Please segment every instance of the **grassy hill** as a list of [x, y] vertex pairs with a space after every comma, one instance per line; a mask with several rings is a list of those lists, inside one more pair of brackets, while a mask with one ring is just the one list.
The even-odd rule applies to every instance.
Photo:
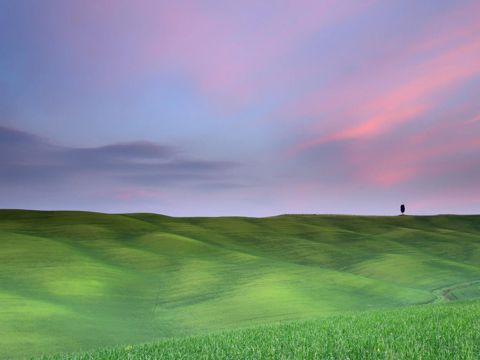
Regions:
[[220, 218], [175, 218], [151, 214], [112, 215], [82, 212], [49, 212], [0, 210], [0, 357], [18, 357], [58, 352], [87, 350], [100, 347], [153, 341], [163, 337], [175, 337], [287, 320], [307, 319], [354, 311], [445, 301], [480, 296], [480, 216], [381, 217], [292, 215], [267, 218], [224, 217]]
[[341, 359], [412, 359], [437, 360], [441, 359], [476, 360], [480, 358], [480, 301], [476, 300], [437, 305], [428, 305], [404, 307], [392, 310], [376, 310], [323, 318], [319, 320], [295, 321], [243, 329], [238, 329], [194, 337], [178, 338], [163, 340], [155, 343], [96, 350], [91, 352], [71, 354], [59, 354], [43, 357], [42, 360], [116, 360], [131, 359], [142, 360], [159, 359], [170, 360], [187, 359], [192, 360], [253, 359], [257, 360], [286, 359], [298, 360]]

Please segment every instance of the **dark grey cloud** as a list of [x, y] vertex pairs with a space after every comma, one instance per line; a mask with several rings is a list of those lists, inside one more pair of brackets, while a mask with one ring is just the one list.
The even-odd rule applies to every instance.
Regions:
[[45, 182], [53, 183], [73, 181], [78, 185], [80, 180], [92, 182], [106, 180], [134, 185], [148, 186], [205, 182], [219, 182], [230, 181], [230, 171], [240, 165], [234, 162], [196, 159], [186, 155], [173, 146], [143, 141], [126, 143], [110, 144], [105, 146], [85, 148], [75, 148], [56, 145], [36, 135], [3, 126], [0, 130], [0, 185], [14, 184], [35, 186]]
[[9, 144], [33, 144], [40, 143], [41, 139], [38, 137], [29, 133], [14, 129], [2, 126], [0, 126], [0, 145]]
[[169, 158], [175, 155], [176, 151], [173, 147], [144, 141], [115, 144], [92, 148], [67, 149], [63, 151], [63, 155], [75, 161], [86, 162], [90, 162], [94, 161], [103, 162], [142, 161], [151, 159], [155, 160]]

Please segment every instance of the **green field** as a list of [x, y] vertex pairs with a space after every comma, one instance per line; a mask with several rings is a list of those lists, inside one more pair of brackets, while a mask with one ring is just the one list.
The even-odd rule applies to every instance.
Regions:
[[327, 317], [320, 320], [291, 322], [231, 331], [200, 336], [165, 340], [151, 344], [119, 347], [75, 354], [60, 354], [43, 358], [43, 360], [121, 360], [125, 359], [148, 360], [156, 359], [175, 360], [179, 359], [206, 360], [249, 359], [255, 360], [292, 359], [301, 360], [312, 359], [419, 359], [478, 360], [480, 356], [480, 301], [471, 302], [457, 302], [446, 305], [427, 305], [404, 307], [393, 310], [378, 310], [353, 314]]
[[[82, 212], [49, 212], [2, 210], [0, 214], [0, 357], [21, 357], [128, 345], [266, 324], [280, 321], [319, 318], [333, 319], [342, 313], [480, 297], [480, 216], [411, 216], [387, 217], [290, 215], [265, 218], [224, 217], [220, 218], [175, 218], [151, 214], [112, 215]], [[480, 317], [478, 302], [465, 305], [432, 305], [401, 310], [414, 312], [424, 308], [425, 313], [451, 312], [468, 306], [474, 317]], [[309, 322], [304, 325], [322, 334], [322, 327]], [[391, 318], [397, 309], [379, 313]], [[246, 330], [233, 333], [241, 337], [250, 336]], [[302, 326], [295, 322], [277, 329]], [[210, 337], [200, 338], [191, 346], [196, 346]], [[362, 315], [351, 315], [361, 323]], [[223, 334], [211, 337], [221, 341]]]

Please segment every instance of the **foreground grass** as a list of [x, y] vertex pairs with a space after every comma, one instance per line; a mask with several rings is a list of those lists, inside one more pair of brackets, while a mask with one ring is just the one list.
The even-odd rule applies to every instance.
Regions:
[[82, 212], [51, 212], [0, 210], [0, 358], [21, 358], [51, 353], [82, 351], [124, 344], [138, 344], [165, 338], [181, 337], [292, 320], [305, 320], [349, 312], [478, 297], [480, 293], [480, 216], [407, 216], [385, 217], [294, 215], [263, 218], [224, 217], [218, 218], [175, 218], [151, 214], [132, 214], [116, 215]]
[[294, 322], [232, 331], [210, 335], [163, 341], [155, 344], [135, 346], [125, 346], [121, 348], [101, 350], [82, 354], [64, 354], [42, 358], [46, 360], [145, 359], [341, 359], [480, 359], [480, 300], [439, 305], [427, 305], [330, 317], [321, 320], [300, 322]]

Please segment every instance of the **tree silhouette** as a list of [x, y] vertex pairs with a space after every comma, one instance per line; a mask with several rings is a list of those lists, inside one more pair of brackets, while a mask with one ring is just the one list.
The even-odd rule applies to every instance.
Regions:
[[403, 216], [405, 211], [405, 206], [403, 203], [400, 207], [400, 209]]

